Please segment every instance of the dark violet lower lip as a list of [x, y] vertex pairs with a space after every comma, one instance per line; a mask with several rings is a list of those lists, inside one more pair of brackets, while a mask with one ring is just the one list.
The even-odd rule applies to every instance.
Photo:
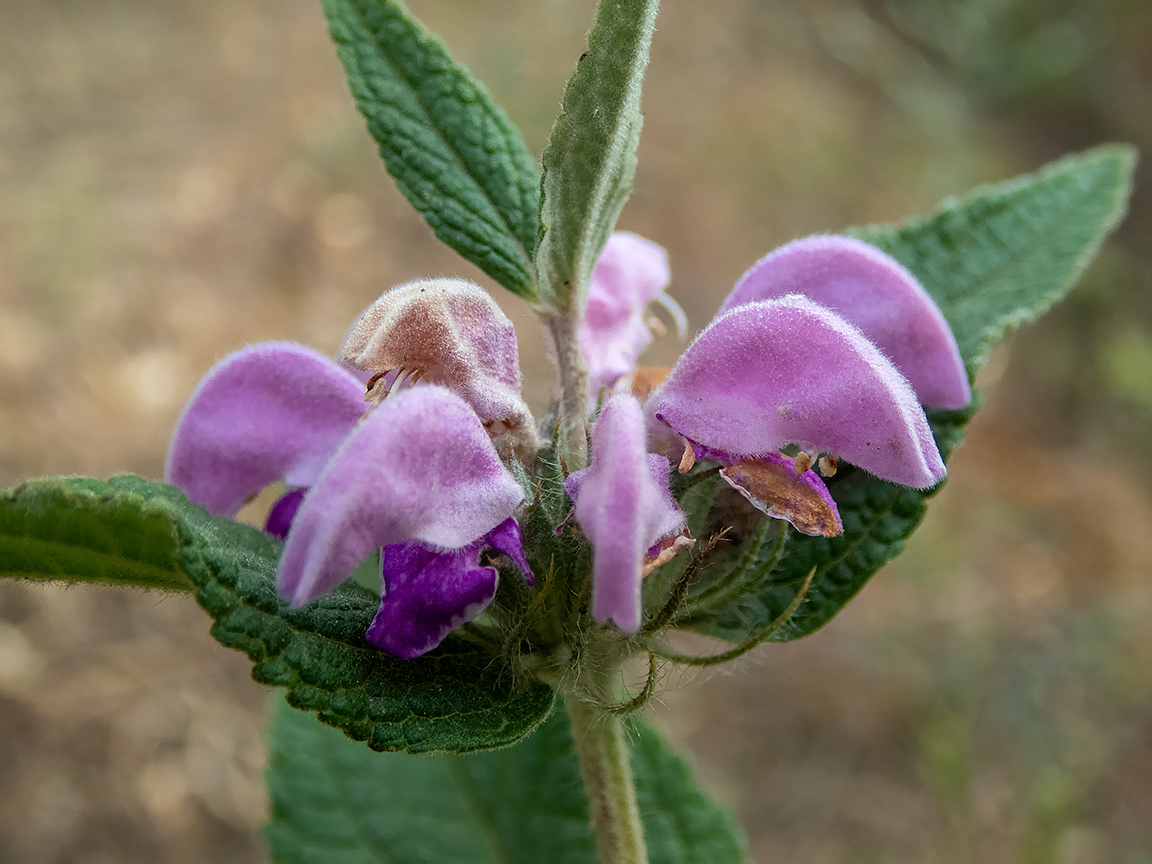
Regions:
[[269, 513], [264, 530], [268, 533], [282, 540], [286, 538], [296, 514], [307, 492], [306, 488], [291, 489], [274, 504]]

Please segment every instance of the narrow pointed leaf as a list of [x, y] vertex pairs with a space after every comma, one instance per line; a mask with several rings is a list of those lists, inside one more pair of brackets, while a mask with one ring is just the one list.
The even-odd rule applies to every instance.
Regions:
[[[475, 755], [422, 757], [371, 754], [302, 714], [281, 709], [274, 714], [270, 734], [269, 788], [272, 812], [267, 834], [275, 864], [357, 864], [434, 862], [444, 864], [595, 864], [597, 856], [566, 716], [558, 711], [531, 736], [513, 748]], [[747, 860], [744, 842], [729, 817], [695, 785], [688, 767], [647, 724], [635, 724], [631, 736], [633, 765], [651, 864], [685, 864], [702, 860], [715, 864], [741, 864]]]
[[463, 67], [454, 62], [442, 44], [409, 15], [403, 5], [392, 0], [322, 0], [323, 8], [354, 98], [390, 174], [413, 207], [423, 215], [436, 236], [506, 288], [527, 299], [534, 299], [531, 262], [538, 234], [539, 175], [518, 129], [494, 102], [488, 90]]
[[592, 269], [631, 191], [642, 120], [640, 108], [642, 86], [659, 0], [601, 0], [593, 27], [588, 35], [588, 46], [566, 88], [561, 111], [542, 156], [543, 172], [541, 214], [542, 235], [536, 258], [541, 298], [556, 306], [564, 306], [575, 291], [577, 304], [583, 305]]
[[[971, 376], [986, 360], [990, 346], [1010, 328], [1041, 315], [1070, 290], [1125, 211], [1135, 159], [1131, 148], [1112, 145], [1060, 160], [1039, 172], [996, 186], [980, 188], [961, 201], [947, 203], [939, 212], [921, 221], [863, 229], [856, 234], [897, 258], [920, 279], [949, 321]], [[763, 580], [755, 591], [691, 622], [692, 628], [739, 643], [784, 611], [812, 567], [817, 568], [806, 598], [788, 624], [771, 636], [772, 641], [788, 641], [811, 633], [831, 620], [881, 566], [898, 554], [923, 517], [929, 499], [940, 487], [922, 492], [883, 481], [850, 467], [827, 482], [844, 523], [844, 535], [829, 539], [790, 534], [784, 560], [769, 574], [766, 555]], [[959, 443], [978, 404], [978, 396], [967, 410], [929, 412], [932, 429], [945, 460]]]
[[990, 347], [1010, 329], [1038, 318], [1073, 288], [1108, 234], [1120, 222], [1126, 210], [1136, 158], [1135, 149], [1125, 145], [1110, 145], [1060, 159], [1038, 171], [994, 186], [978, 187], [958, 202], [949, 202], [929, 218], [900, 225], [871, 226], [852, 233], [891, 255], [917, 276], [949, 322], [970, 375], [986, 362]]
[[451, 637], [434, 652], [412, 661], [399, 660], [368, 647], [363, 638], [379, 603], [377, 594], [349, 583], [314, 603], [293, 611], [276, 594], [274, 579], [282, 544], [259, 530], [211, 515], [187, 501], [177, 488], [122, 475], [105, 482], [80, 477], [33, 481], [0, 496], [0, 576], [190, 589], [214, 622], [211, 634], [224, 645], [245, 652], [254, 662], [253, 677], [261, 683], [286, 689], [288, 702], [378, 750], [465, 752], [508, 745], [533, 730], [550, 712], [554, 694], [546, 685], [521, 680], [489, 655]]

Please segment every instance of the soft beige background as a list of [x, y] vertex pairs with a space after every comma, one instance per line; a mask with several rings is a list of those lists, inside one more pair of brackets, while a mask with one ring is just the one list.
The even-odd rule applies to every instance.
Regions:
[[[672, 738], [695, 748], [700, 776], [741, 816], [759, 862], [1152, 862], [1152, 554], [1148, 425], [1152, 412], [1152, 314], [1148, 200], [1143, 189], [1130, 221], [1071, 302], [996, 354], [987, 374], [989, 402], [952, 465], [953, 477], [905, 555], [822, 633], [701, 677], [668, 669], [658, 716]], [[391, 186], [351, 105], [315, 0], [5, 0], [0, 6], [0, 488], [40, 473], [160, 473], [166, 438], [184, 398], [213, 360], [249, 341], [292, 338], [331, 352], [354, 315], [388, 285], [427, 274], [480, 275], [437, 242]], [[668, 0], [655, 37], [637, 189], [620, 223], [669, 247], [676, 295], [699, 328], [738, 275], [758, 256], [794, 236], [928, 210], [940, 197], [1033, 168], [1065, 151], [1112, 139], [1152, 142], [1152, 10], [1139, 0], [786, 2]], [[0, 862], [261, 861], [263, 689], [248, 678], [248, 661], [211, 641], [204, 616], [188, 598], [0, 584]], [[593, 7], [572, 0], [412, 0], [412, 5], [493, 90], [539, 152]], [[540, 336], [519, 300], [496, 290], [520, 330], [528, 396], [540, 406], [551, 392]], [[652, 363], [672, 359], [678, 347], [668, 339], [651, 350]]]

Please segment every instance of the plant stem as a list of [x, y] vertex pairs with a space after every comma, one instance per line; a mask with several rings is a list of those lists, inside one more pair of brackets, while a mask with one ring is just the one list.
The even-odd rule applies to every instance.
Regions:
[[565, 706], [570, 719], [572, 735], [589, 804], [591, 821], [596, 836], [600, 864], [647, 864], [648, 859], [636, 798], [634, 783], [622, 718], [582, 700], [574, 693], [566, 693]]
[[586, 419], [588, 396], [588, 378], [579, 340], [581, 310], [575, 307], [575, 291], [562, 309], [557, 309], [547, 316], [548, 329], [552, 337], [560, 385], [559, 428], [559, 452], [568, 473], [585, 467], [587, 463]]

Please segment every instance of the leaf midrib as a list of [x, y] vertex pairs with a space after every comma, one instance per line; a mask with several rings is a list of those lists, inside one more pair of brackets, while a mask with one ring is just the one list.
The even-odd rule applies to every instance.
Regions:
[[448, 758], [443, 760], [447, 775], [457, 789], [463, 804], [473, 819], [492, 857], [493, 864], [511, 864], [511, 860], [499, 837], [487, 816], [479, 805], [479, 800], [469, 778], [461, 767], [459, 758]]

